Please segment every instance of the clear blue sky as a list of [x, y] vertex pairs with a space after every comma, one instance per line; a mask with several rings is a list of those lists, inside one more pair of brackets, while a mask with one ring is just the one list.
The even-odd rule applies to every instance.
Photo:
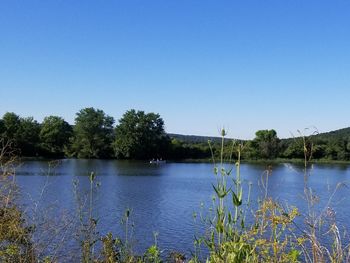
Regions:
[[226, 126], [230, 137], [243, 138], [253, 138], [256, 130], [275, 128], [280, 137], [288, 137], [291, 132], [314, 125], [322, 132], [350, 126], [350, 1], [275, 0], [237, 1], [176, 0], [74, 1], [27, 1], [5, 0], [0, 2], [0, 116], [10, 110], [24, 116], [32, 116], [40, 122], [46, 115], [60, 115], [73, 124], [77, 110], [90, 106], [102, 109], [117, 120], [127, 110], [132, 108], [160, 113], [165, 121], [167, 132], [203, 135], [216, 135], [220, 126]]

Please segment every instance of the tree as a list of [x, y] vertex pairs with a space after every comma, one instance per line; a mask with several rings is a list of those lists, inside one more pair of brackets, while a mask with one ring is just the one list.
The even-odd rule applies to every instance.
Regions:
[[75, 120], [75, 125], [73, 129], [74, 135], [72, 141], [71, 152], [70, 150], [71, 155], [80, 158], [108, 158], [112, 156], [112, 147], [111, 147], [113, 140], [113, 127], [114, 119], [106, 114], [101, 110], [96, 109], [92, 108], [85, 108], [79, 111]]
[[40, 124], [31, 117], [25, 118], [21, 118], [13, 112], [8, 112], [4, 114], [2, 122], [2, 126], [3, 133], [2, 131], [1, 137], [8, 141], [11, 141], [13, 146], [20, 151], [21, 154], [25, 156], [33, 156], [37, 155], [38, 151]]
[[19, 147], [21, 150], [22, 155], [27, 156], [34, 156], [38, 155], [39, 147], [39, 141], [40, 125], [37, 121], [32, 118], [34, 117], [28, 117], [26, 118], [20, 118], [20, 127], [18, 133], [18, 141]]
[[6, 139], [7, 140], [12, 140], [16, 145], [17, 143], [19, 138], [18, 138], [20, 126], [21, 125], [20, 118], [19, 116], [12, 112], [8, 112], [3, 115], [2, 124], [3, 127], [2, 137]]
[[137, 159], [141, 159], [160, 158], [165, 157], [170, 143], [170, 139], [166, 134], [164, 130], [164, 122], [159, 114], [151, 113], [146, 113], [143, 111], [136, 111], [133, 109], [126, 112], [119, 121], [119, 125], [117, 125], [115, 130], [116, 138], [114, 145], [116, 158]]
[[276, 158], [278, 154], [279, 142], [280, 141], [275, 130], [271, 129], [273, 130], [261, 130], [257, 131], [255, 135], [256, 135], [255, 139], [252, 142], [252, 146], [258, 149], [257, 156], [258, 157], [266, 159], [271, 159]]
[[0, 139], [1, 139], [3, 134], [5, 131], [5, 127], [4, 123], [2, 119], [0, 119]]
[[69, 140], [73, 133], [72, 127], [63, 118], [56, 116], [48, 116], [50, 117], [45, 117], [42, 123], [40, 133], [40, 138], [41, 144], [43, 148], [48, 154], [62, 156], [64, 152], [64, 148], [69, 144]]
[[296, 139], [292, 141], [290, 141], [287, 147], [284, 151], [283, 153], [283, 157], [292, 159], [293, 158], [297, 158], [301, 159], [304, 158], [304, 147], [303, 142], [301, 138], [299, 138], [299, 140]]

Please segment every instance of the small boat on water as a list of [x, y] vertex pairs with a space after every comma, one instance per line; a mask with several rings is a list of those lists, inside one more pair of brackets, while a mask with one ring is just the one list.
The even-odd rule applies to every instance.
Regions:
[[166, 161], [161, 159], [155, 159], [157, 160], [153, 159], [148, 163], [153, 164], [162, 164], [166, 163]]

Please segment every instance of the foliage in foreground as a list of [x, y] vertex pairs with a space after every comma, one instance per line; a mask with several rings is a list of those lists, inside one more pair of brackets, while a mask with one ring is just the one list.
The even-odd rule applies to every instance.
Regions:
[[1, 149], [0, 150], [0, 261], [5, 263], [18, 262], [35, 262], [35, 254], [33, 248], [33, 244], [31, 239], [33, 228], [27, 225], [22, 212], [15, 203], [15, 199], [17, 190], [13, 176], [14, 176], [14, 168], [16, 160], [7, 150], [9, 145], [0, 140]]
[[[301, 216], [297, 208], [283, 206], [268, 196], [268, 177], [272, 171], [266, 170], [265, 193], [264, 198], [258, 202], [258, 209], [253, 213], [254, 219], [253, 224], [247, 225], [246, 216], [250, 206], [250, 187], [245, 198], [243, 191], [240, 172], [240, 159], [241, 153], [244, 148], [243, 144], [233, 145], [231, 149], [236, 149], [238, 158], [233, 167], [226, 168], [224, 163], [231, 161], [231, 157], [225, 162], [223, 156], [224, 140], [222, 138], [222, 147], [219, 163], [214, 165], [214, 173], [217, 179], [217, 183], [213, 187], [215, 191], [214, 206], [214, 216], [207, 220], [210, 229], [208, 237], [202, 239], [204, 244], [208, 247], [210, 256], [206, 261], [213, 262], [303, 262], [350, 262], [350, 246], [342, 244], [342, 239], [334, 218], [330, 221], [331, 214], [317, 213], [315, 208], [318, 198], [308, 184], [308, 178], [310, 174], [309, 163], [311, 159], [314, 146], [307, 137], [301, 136], [304, 155], [304, 197], [307, 202], [308, 210], [304, 216], [305, 225], [301, 227], [296, 222], [296, 218]], [[327, 229], [326, 234], [334, 242], [330, 245], [321, 240], [324, 233], [322, 227]], [[235, 177], [231, 178], [234, 166], [236, 171]], [[234, 181], [231, 186], [227, 183], [230, 178]], [[223, 129], [222, 134], [224, 138], [225, 133]], [[201, 262], [195, 258], [194, 262]], [[331, 211], [330, 206], [326, 209]], [[228, 205], [232, 203], [232, 208]]]

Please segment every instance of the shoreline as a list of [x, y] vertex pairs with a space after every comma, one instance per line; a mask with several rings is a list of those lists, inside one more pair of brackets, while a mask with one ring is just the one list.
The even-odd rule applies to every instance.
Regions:
[[[18, 157], [18, 161], [46, 161], [51, 162], [49, 161], [70, 160], [109, 160], [113, 161], [140, 162], [149, 162], [149, 160], [137, 160], [115, 159], [112, 158], [108, 159], [94, 159], [72, 158], [57, 158], [35, 157]], [[241, 160], [241, 163], [254, 164], [267, 164], [265, 165], [274, 164], [281, 164], [285, 163], [300, 164], [304, 164], [304, 159], [292, 159], [278, 158], [276, 159], [270, 159], [272, 160], [264, 159], [245, 159]], [[211, 158], [204, 158], [200, 159], [181, 159], [175, 160], [171, 159], [165, 161], [168, 163], [213, 163]], [[338, 160], [317, 159], [309, 161], [310, 164], [337, 164], [350, 165], [350, 161]]]

